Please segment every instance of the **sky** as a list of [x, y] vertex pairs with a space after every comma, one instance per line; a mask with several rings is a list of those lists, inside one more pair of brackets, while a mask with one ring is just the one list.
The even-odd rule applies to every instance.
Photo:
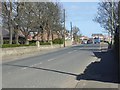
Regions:
[[98, 33], [103, 33], [104, 35], [104, 30], [100, 25], [100, 24], [93, 21], [94, 18], [97, 13], [98, 2], [62, 2], [62, 5], [66, 12], [66, 27], [69, 31], [71, 29], [70, 24], [71, 21], [72, 23], [72, 25], [75, 26], [79, 27], [80, 30], [83, 36], [84, 35], [90, 37], [91, 37], [92, 34], [95, 33], [93, 34]]

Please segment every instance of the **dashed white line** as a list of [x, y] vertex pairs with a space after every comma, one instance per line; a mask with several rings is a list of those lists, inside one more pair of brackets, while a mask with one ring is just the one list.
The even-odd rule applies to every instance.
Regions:
[[73, 50], [76, 51], [78, 50]]
[[[34, 64], [30, 66], [29, 67], [33, 67], [41, 64], [43, 63], [41, 61], [40, 63]], [[24, 70], [28, 68], [28, 67], [25, 67], [21, 69]]]
[[68, 52], [69, 54], [73, 52]]
[[29, 67], [26, 67], [22, 68], [22, 70], [24, 70], [28, 68]]
[[78, 50], [74, 50], [67, 53], [70, 54]]
[[42, 62], [41, 62], [37, 64], [42, 64]]
[[52, 61], [56, 59], [54, 57], [53, 59], [49, 59], [48, 61]]

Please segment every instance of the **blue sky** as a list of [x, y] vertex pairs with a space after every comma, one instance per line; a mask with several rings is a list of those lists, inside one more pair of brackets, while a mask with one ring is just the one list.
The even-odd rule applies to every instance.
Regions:
[[73, 26], [76, 26], [80, 28], [82, 34], [87, 36], [90, 37], [91, 37], [91, 34], [94, 33], [103, 33], [104, 29], [100, 27], [101, 26], [97, 23], [93, 21], [93, 19], [97, 13], [98, 2], [62, 2], [63, 7], [66, 11], [66, 27], [69, 31], [70, 29], [70, 22], [72, 22]]

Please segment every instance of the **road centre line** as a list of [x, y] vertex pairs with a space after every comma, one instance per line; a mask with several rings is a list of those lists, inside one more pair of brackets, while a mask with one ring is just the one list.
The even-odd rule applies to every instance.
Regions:
[[68, 52], [69, 54], [73, 52]]
[[36, 64], [34, 64], [30, 66], [22, 68], [22, 70], [24, 70], [30, 67], [32, 67], [42, 64], [42, 62]]
[[29, 67], [26, 67], [22, 68], [22, 70], [24, 70], [28, 68]]
[[78, 50], [74, 50], [67, 53], [69, 53], [70, 54]]
[[37, 63], [30, 66], [31, 67], [36, 66], [40, 64], [42, 64], [42, 62], [38, 63]]
[[78, 50], [73, 50], [76, 51]]
[[47, 61], [52, 61], [56, 59], [54, 58], [50, 59]]

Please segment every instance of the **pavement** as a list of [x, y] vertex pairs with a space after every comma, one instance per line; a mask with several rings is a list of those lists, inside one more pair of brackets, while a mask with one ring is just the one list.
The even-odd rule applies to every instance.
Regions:
[[[106, 51], [105, 47], [107, 46], [106, 45], [101, 47], [100, 45], [94, 45], [90, 44], [92, 45], [81, 45], [65, 48], [58, 50], [42, 54], [32, 55], [34, 56], [22, 58], [18, 60], [16, 59], [4, 62], [3, 61], [2, 68], [2, 87], [5, 88], [102, 88], [118, 88], [118, 75], [117, 64], [113, 58], [111, 51]], [[102, 52], [101, 51], [102, 47], [104, 48]]]
[[93, 62], [87, 66], [83, 73], [78, 76], [77, 79], [81, 81], [77, 84], [76, 88], [116, 88], [120, 89], [119, 83], [118, 79], [119, 81], [119, 77], [118, 73], [119, 71], [118, 67], [118, 63], [114, 56], [113, 50], [107, 50], [109, 51], [95, 52], [94, 51], [94, 55], [100, 59], [100, 61], [97, 61]]

